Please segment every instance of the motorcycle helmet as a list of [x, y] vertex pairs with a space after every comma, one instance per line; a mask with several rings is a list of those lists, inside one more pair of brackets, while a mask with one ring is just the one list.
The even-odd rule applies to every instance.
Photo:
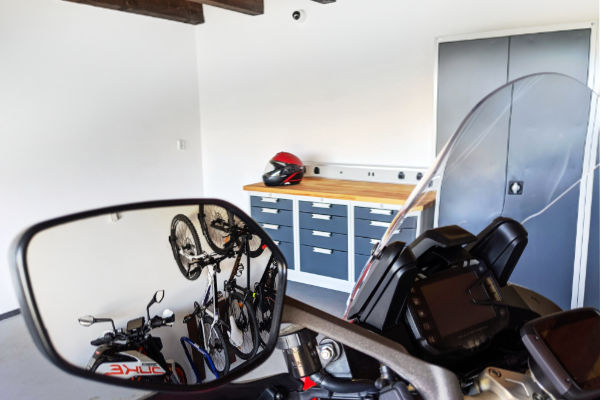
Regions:
[[293, 154], [286, 152], [279, 152], [270, 160], [265, 169], [265, 173], [263, 175], [263, 182], [268, 186], [276, 186], [296, 184], [300, 183], [306, 169], [301, 160]]

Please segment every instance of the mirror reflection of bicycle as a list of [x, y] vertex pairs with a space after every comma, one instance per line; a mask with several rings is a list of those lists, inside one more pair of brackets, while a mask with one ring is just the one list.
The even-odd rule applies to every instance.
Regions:
[[[193, 224], [187, 216], [180, 214], [173, 218], [169, 240], [173, 250], [174, 257], [182, 274], [189, 280], [196, 280], [201, 274], [203, 269], [207, 269], [206, 277], [207, 287], [201, 304], [195, 303], [194, 310], [183, 322], [188, 323], [193, 316], [199, 319], [199, 337], [196, 341], [203, 344], [203, 348], [196, 348], [195, 343], [188, 338], [180, 339], [198, 380], [200, 376], [195, 369], [188, 352], [186, 345], [202, 353], [207, 365], [216, 377], [226, 374], [229, 370], [231, 362], [228, 350], [229, 346], [238, 358], [246, 360], [254, 356], [264, 340], [261, 336], [267, 338], [270, 325], [273, 304], [265, 296], [273, 290], [267, 290], [270, 266], [251, 291], [250, 259], [260, 256], [264, 249], [263, 241], [257, 235], [253, 235], [242, 221], [230, 212], [221, 207], [213, 205], [203, 206], [199, 209], [198, 216], [205, 240], [214, 251], [213, 255], [203, 252], [199, 237]], [[228, 259], [235, 259], [228, 278], [222, 285], [226, 296], [222, 299], [217, 288], [217, 276], [222, 270], [222, 262]], [[235, 279], [240, 277], [246, 269], [246, 285], [242, 288]], [[224, 300], [226, 306], [225, 317], [219, 314], [219, 300]], [[270, 257], [269, 266], [277, 264]], [[257, 319], [256, 311], [260, 314]]]

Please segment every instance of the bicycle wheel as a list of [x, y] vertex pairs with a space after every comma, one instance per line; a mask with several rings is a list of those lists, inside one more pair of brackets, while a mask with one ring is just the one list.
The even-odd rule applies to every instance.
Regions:
[[251, 303], [241, 294], [237, 292], [232, 292], [229, 296], [228, 307], [229, 315], [233, 316], [234, 322], [238, 328], [242, 333], [242, 344], [237, 346], [230, 341], [235, 354], [240, 358], [245, 360], [249, 359], [255, 355], [258, 349], [259, 344], [257, 323], [255, 314]]
[[231, 229], [232, 221], [231, 214], [224, 208], [220, 206], [212, 204], [205, 205], [203, 204], [199, 206], [199, 211], [198, 218], [204, 235], [209, 245], [213, 251], [219, 254], [224, 255], [234, 243], [231, 240]]
[[[220, 377], [225, 375], [229, 372], [230, 364], [227, 342], [218, 324], [213, 326], [212, 327], [213, 318], [205, 314], [201, 320], [201, 331], [204, 335], [208, 348], [205, 349], [210, 356], [216, 370]], [[210, 371], [211, 370], [209, 361], [205, 357], [205, 362]], [[198, 338], [197, 343], [205, 343]]]
[[196, 256], [200, 255], [202, 251], [200, 242], [197, 231], [188, 217], [182, 214], [178, 214], [173, 219], [171, 225], [171, 231], [169, 239], [173, 252], [174, 257], [181, 272], [188, 280], [196, 280], [200, 275], [202, 269], [198, 268], [194, 268], [193, 273], [189, 272], [198, 264], [191, 262], [190, 257]]
[[265, 347], [271, 335], [271, 328], [273, 316], [273, 311], [275, 303], [272, 296], [265, 295], [265, 291], [261, 290], [256, 298], [255, 307], [255, 313], [257, 321], [257, 327], [259, 335], [259, 341], [261, 346]]
[[[259, 235], [253, 234], [249, 234], [248, 244], [249, 246], [249, 251], [250, 257], [254, 258], [259, 256], [263, 252], [264, 248], [264, 243], [262, 239]], [[237, 227], [239, 229], [243, 231], [247, 230], [246, 225], [237, 215], [233, 215], [233, 219], [234, 223]], [[240, 244], [238, 239], [238, 243], [235, 243], [239, 246]]]

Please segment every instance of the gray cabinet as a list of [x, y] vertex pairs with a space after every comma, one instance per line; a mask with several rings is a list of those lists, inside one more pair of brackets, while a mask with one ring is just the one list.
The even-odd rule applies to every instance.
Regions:
[[[490, 114], [497, 113], [502, 116], [491, 125], [490, 140], [464, 163], [445, 174], [439, 197], [438, 225], [459, 224], [474, 233], [478, 232], [500, 213], [520, 221], [537, 211], [549, 196], [560, 193], [576, 180], [581, 171], [584, 147], [580, 130], [587, 130], [587, 126], [582, 126], [576, 122], [585, 120], [589, 112], [589, 95], [566, 87], [561, 105], [570, 104], [571, 110], [565, 112], [566, 118], [555, 115], [543, 115], [550, 109], [545, 105], [537, 105], [527, 101], [527, 96], [544, 97], [544, 93], [536, 93], [516, 85], [513, 90], [500, 91], [495, 99], [498, 108], [494, 111], [494, 102], [487, 105]], [[471, 84], [493, 89], [513, 79], [536, 72], [560, 72], [576, 78], [583, 82], [588, 80], [590, 29], [575, 30], [515, 36], [477, 41], [466, 41], [440, 44], [439, 53], [437, 150], [452, 135], [468, 111], [480, 100], [483, 95], [469, 88]], [[524, 285], [545, 295], [564, 308], [570, 308], [573, 278], [573, 266], [579, 193], [576, 189], [564, 197], [547, 213], [528, 222], [525, 228], [531, 233], [530, 242], [511, 278], [513, 282]], [[570, 160], [551, 159], [547, 156], [555, 146], [574, 149]], [[548, 125], [535, 137], [524, 134], [532, 121], [548, 120]], [[525, 183], [522, 195], [508, 195], [508, 185], [514, 180]], [[546, 232], [544, 244], [536, 242], [536, 231]], [[464, 140], [456, 146], [456, 155], [471, 144]], [[500, 70], [504, 70], [504, 79], [500, 77]], [[488, 125], [490, 119], [480, 118]], [[566, 136], [564, 132], [576, 132]], [[467, 171], [469, 180], [464, 179]]]

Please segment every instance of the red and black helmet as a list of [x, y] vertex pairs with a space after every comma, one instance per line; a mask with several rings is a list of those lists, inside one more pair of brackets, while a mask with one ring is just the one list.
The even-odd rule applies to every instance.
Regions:
[[301, 160], [293, 154], [286, 152], [279, 152], [270, 160], [265, 169], [265, 173], [263, 175], [263, 180], [266, 186], [275, 186], [297, 184], [301, 181], [306, 169]]

